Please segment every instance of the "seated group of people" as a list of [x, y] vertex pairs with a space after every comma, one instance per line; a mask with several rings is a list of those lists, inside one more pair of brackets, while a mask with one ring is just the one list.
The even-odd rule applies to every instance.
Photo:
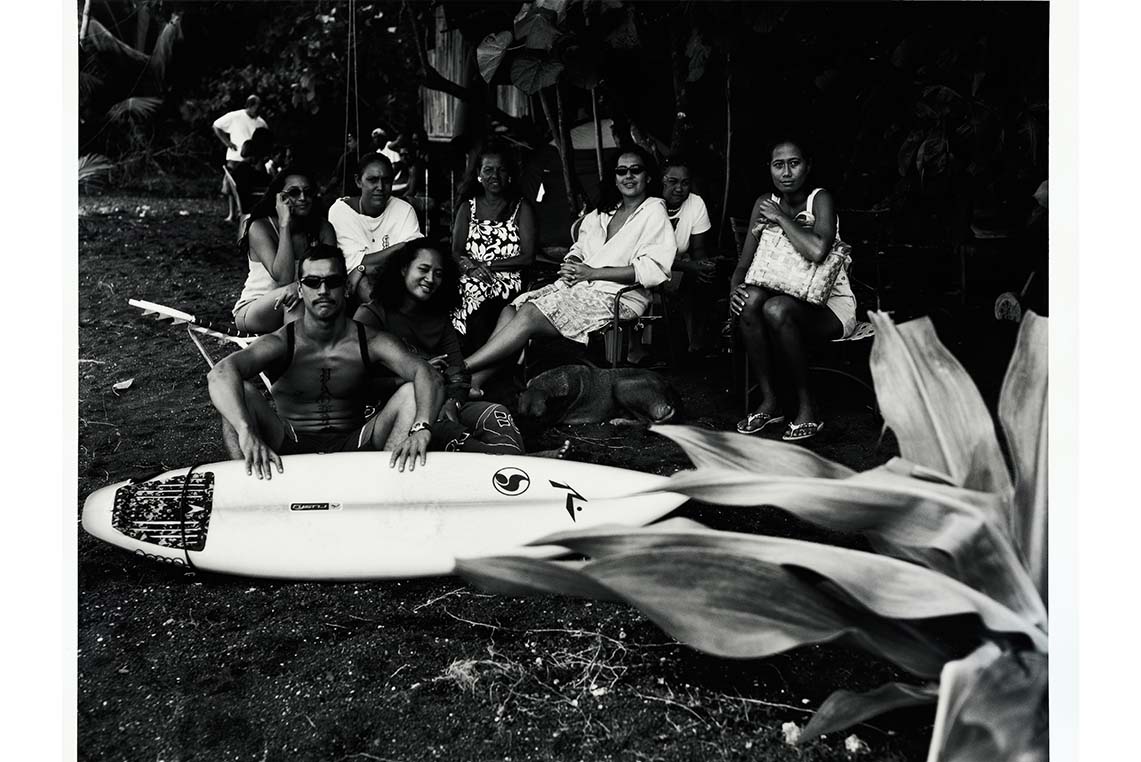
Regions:
[[[667, 160], [663, 179], [650, 153], [635, 145], [621, 151], [596, 205], [582, 218], [554, 283], [523, 292], [523, 270], [533, 262], [537, 244], [535, 210], [515, 189], [509, 153], [497, 147], [483, 151], [454, 218], [451, 253], [423, 238], [414, 208], [392, 194], [393, 164], [383, 153], [362, 156], [354, 174], [359, 195], [337, 199], [325, 213], [313, 175], [292, 167], [281, 171], [254, 210], [241, 244], [250, 271], [232, 315], [240, 331], [267, 335], [218, 364], [210, 375], [210, 396], [226, 421], [226, 439], [232, 457], [245, 459], [250, 472], [267, 478], [283, 453], [372, 449], [392, 451], [392, 465], [412, 467], [430, 449], [523, 453], [523, 443], [509, 409], [481, 399], [490, 376], [513, 362], [531, 339], [560, 337], [585, 344], [590, 334], [613, 319], [616, 297], [620, 314], [631, 319], [645, 313], [653, 287], [680, 293], [691, 350], [700, 350], [720, 286], [704, 238], [711, 228], [703, 200], [690, 191], [690, 169], [684, 160]], [[758, 408], [737, 424], [738, 431], [752, 435], [784, 421], [774, 371], [778, 370], [793, 384], [797, 406], [782, 436], [791, 442], [815, 435], [823, 425], [807, 385], [806, 342], [841, 337], [855, 326], [855, 303], [846, 276], [840, 276], [826, 305], [818, 306], [747, 282], [762, 226], [777, 224], [804, 258], [817, 263], [828, 254], [838, 232], [831, 194], [808, 186], [809, 159], [794, 141], [774, 145], [769, 166], [775, 192], [756, 201], [742, 252], [729, 285], [729, 311], [757, 375], [762, 398]], [[261, 373], [269, 376], [276, 414], [246, 382]], [[369, 404], [379, 411], [365, 420]]]

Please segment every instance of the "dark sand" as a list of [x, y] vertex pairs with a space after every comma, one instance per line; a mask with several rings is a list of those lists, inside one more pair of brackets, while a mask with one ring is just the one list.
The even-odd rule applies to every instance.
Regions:
[[[679, 645], [628, 606], [553, 598], [514, 599], [488, 596], [455, 578], [360, 584], [290, 584], [190, 573], [146, 562], [88, 537], [79, 525], [78, 727], [81, 760], [798, 760], [846, 759], [844, 737], [854, 732], [870, 747], [863, 760], [923, 760], [934, 711], [901, 711], [797, 748], [784, 744], [783, 722], [806, 723], [809, 713], [836, 687], [863, 691], [902, 674], [861, 652], [830, 646], [810, 647], [763, 661], [737, 662], [709, 657]], [[222, 459], [218, 423], [206, 396], [205, 365], [182, 330], [143, 320], [126, 299], [145, 298], [213, 318], [226, 317], [247, 271], [216, 199], [85, 198], [80, 218], [79, 495], [139, 472]], [[644, 429], [591, 425], [554, 427], [527, 442], [536, 451], [571, 439], [574, 459], [668, 474], [690, 465], [678, 447]], [[865, 392], [843, 380], [819, 377], [829, 426], [810, 448], [857, 469], [875, 466], [894, 454], [890, 433], [883, 441]], [[696, 369], [667, 371], [681, 393], [686, 423], [725, 430], [741, 415], [740, 396], [728, 391], [727, 360], [713, 360]], [[688, 505], [679, 514], [721, 528], [818, 538], [824, 535], [772, 509], [734, 510]], [[977, 348], [981, 366], [992, 400], [1007, 354], [948, 342], [957, 353]], [[116, 394], [111, 385], [131, 378], [132, 388]]]

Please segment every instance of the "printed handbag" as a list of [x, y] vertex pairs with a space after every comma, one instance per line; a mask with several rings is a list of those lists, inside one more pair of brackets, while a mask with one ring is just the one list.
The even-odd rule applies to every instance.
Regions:
[[812, 262], [799, 253], [778, 225], [761, 222], [753, 231], [759, 241], [745, 279], [746, 283], [788, 294], [815, 305], [822, 305], [827, 302], [840, 272], [848, 270], [851, 260], [851, 247], [837, 238], [830, 253], [818, 264]]

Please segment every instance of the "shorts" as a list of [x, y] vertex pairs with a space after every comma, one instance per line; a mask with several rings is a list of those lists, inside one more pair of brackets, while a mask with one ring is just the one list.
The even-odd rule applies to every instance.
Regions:
[[[607, 325], [614, 317], [614, 295], [592, 286], [590, 282], [581, 282], [568, 287], [565, 282], [558, 281], [538, 289], [521, 294], [511, 304], [516, 308], [531, 302], [565, 338], [586, 345], [589, 341], [589, 334]], [[620, 303], [619, 314], [621, 319], [630, 320], [638, 317], [638, 313], [625, 303]]]
[[287, 421], [283, 421], [285, 428], [285, 437], [276, 451], [278, 455], [310, 454], [361, 451], [371, 451], [375, 449], [372, 444], [372, 435], [377, 415], [374, 415], [366, 421], [364, 425], [347, 432], [296, 432], [293, 426]]

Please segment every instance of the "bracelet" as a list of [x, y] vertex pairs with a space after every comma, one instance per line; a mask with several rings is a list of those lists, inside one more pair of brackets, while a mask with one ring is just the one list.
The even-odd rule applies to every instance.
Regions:
[[426, 421], [418, 421], [411, 426], [408, 432], [408, 436], [411, 436], [416, 433], [426, 430], [431, 432], [431, 424]]

